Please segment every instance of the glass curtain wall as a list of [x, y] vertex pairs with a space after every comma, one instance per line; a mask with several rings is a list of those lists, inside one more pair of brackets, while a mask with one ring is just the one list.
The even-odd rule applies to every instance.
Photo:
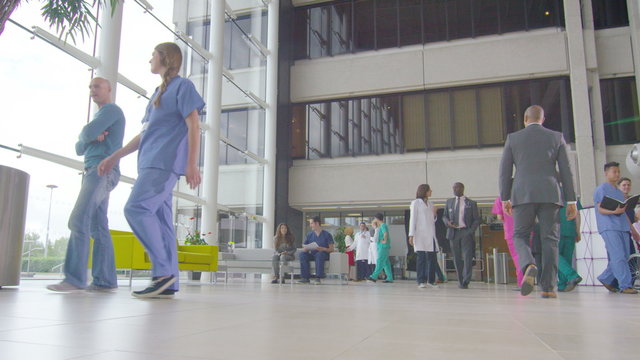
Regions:
[[[315, 58], [364, 51], [490, 35], [519, 31], [525, 31], [548, 27], [564, 27], [563, 0], [484, 0], [480, 1], [466, 0], [344, 0], [297, 8], [294, 17], [294, 59]], [[611, 0], [616, 3], [626, 0]], [[596, 3], [606, 1], [592, 0]]]
[[[225, 20], [223, 47], [223, 67], [227, 72], [222, 84], [222, 113], [220, 117], [219, 172], [218, 203], [229, 209], [219, 213], [219, 245], [224, 252], [231, 242], [237, 247], [261, 247], [262, 231], [262, 223], [257, 220], [262, 213], [265, 133], [266, 63], [267, 23], [267, 9], [263, 2], [258, 0], [251, 1], [229, 0]], [[209, 1], [197, 0], [183, 1], [176, 5], [176, 14], [187, 14], [184, 23], [177, 24], [185, 33], [209, 51], [209, 36], [211, 23], [209, 17]], [[193, 49], [186, 49], [189, 53], [191, 78], [201, 83], [206, 92], [207, 61]], [[199, 217], [199, 212], [195, 211], [192, 216]]]

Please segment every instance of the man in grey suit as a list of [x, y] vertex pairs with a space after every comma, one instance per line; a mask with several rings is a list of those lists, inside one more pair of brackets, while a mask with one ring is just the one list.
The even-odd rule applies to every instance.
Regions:
[[447, 200], [445, 210], [443, 216], [443, 221], [447, 228], [447, 238], [450, 242], [455, 266], [457, 272], [460, 289], [467, 289], [472, 276], [472, 263], [475, 252], [475, 243], [474, 234], [480, 223], [480, 218], [476, 202], [464, 196], [464, 184], [457, 182], [453, 185], [454, 197]]
[[[557, 279], [559, 230], [559, 210], [567, 200], [567, 218], [570, 220], [576, 217], [577, 211], [572, 172], [569, 162], [566, 144], [561, 133], [544, 128], [544, 110], [536, 104], [526, 109], [524, 116], [525, 128], [509, 135], [506, 140], [500, 166], [499, 185], [504, 211], [514, 216], [514, 242], [525, 277], [521, 286], [521, 294], [525, 296], [532, 292], [538, 270], [529, 243], [536, 217], [540, 225], [540, 235], [542, 247], [542, 265], [540, 283], [543, 298], [556, 298], [554, 291]], [[513, 179], [512, 175], [514, 166], [517, 170]]]

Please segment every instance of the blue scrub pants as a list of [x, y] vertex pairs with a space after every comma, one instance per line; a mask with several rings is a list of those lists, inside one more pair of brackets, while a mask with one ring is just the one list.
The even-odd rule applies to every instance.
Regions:
[[627, 260], [630, 255], [630, 250], [628, 244], [629, 233], [621, 231], [604, 231], [600, 233], [604, 240], [606, 249], [609, 256], [609, 261], [607, 267], [602, 274], [598, 276], [598, 280], [606, 284], [611, 284], [617, 279], [619, 286], [621, 290], [632, 287], [631, 280], [631, 275], [629, 269]]
[[[177, 243], [175, 231], [173, 224], [172, 199], [172, 191], [178, 179], [178, 175], [172, 172], [155, 168], [143, 168], [138, 170], [138, 176], [124, 209], [125, 216], [133, 232], [146, 249], [152, 263], [152, 277], [173, 275], [178, 279]], [[178, 280], [167, 289], [179, 290]]]
[[302, 278], [307, 280], [311, 277], [310, 270], [310, 261], [315, 261], [316, 271], [316, 278], [322, 278], [326, 277], [324, 270], [324, 265], [325, 261], [329, 260], [329, 253], [322, 251], [313, 250], [308, 252], [300, 252], [301, 276]]
[[96, 167], [88, 168], [83, 177], [80, 192], [69, 220], [68, 226], [71, 231], [67, 249], [64, 267], [65, 278], [64, 282], [68, 283], [78, 288], [85, 288], [87, 280], [87, 266], [89, 254], [90, 237], [94, 238], [92, 261], [92, 273], [94, 285], [107, 288], [117, 288], [117, 280], [112, 240], [109, 230], [107, 214], [109, 199], [109, 194], [116, 186], [120, 177], [119, 170], [113, 169], [104, 176], [98, 176]]

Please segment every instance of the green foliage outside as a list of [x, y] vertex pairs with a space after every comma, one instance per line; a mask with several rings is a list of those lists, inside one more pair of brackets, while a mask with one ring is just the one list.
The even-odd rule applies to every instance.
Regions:
[[64, 261], [64, 257], [46, 257], [48, 258], [40, 257], [31, 257], [29, 267], [28, 266], [28, 261], [29, 261], [27, 257], [23, 257], [22, 262], [22, 272], [38, 273], [57, 272], [61, 271], [58, 267], [54, 271], [53, 268], [63, 263]]

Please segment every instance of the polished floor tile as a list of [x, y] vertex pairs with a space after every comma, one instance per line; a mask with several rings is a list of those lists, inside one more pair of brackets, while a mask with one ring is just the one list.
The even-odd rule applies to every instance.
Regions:
[[[103, 360], [174, 359], [422, 359], [428, 357], [444, 359], [625, 359], [636, 355], [639, 342], [640, 296], [610, 294], [599, 287], [581, 287], [572, 293], [560, 294], [558, 299], [540, 299], [536, 293], [523, 298], [509, 286], [472, 283], [470, 290], [460, 290], [453, 284], [445, 284], [438, 289], [418, 289], [413, 281], [398, 281], [393, 284], [352, 283], [346, 287], [330, 280], [320, 286], [300, 285], [276, 285], [250, 278], [245, 280], [235, 279], [227, 284], [184, 284], [174, 300], [143, 300], [132, 298], [126, 283], [115, 293], [85, 293], [61, 294], [48, 292], [44, 287], [48, 281], [24, 280], [20, 287], [0, 289], [0, 359], [34, 358]], [[144, 287], [147, 282], [135, 281], [134, 288]]]

